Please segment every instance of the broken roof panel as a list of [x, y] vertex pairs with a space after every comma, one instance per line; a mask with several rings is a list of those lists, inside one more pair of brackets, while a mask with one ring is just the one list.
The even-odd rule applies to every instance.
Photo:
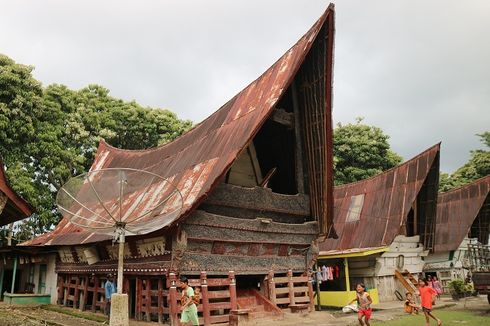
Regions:
[[[460, 245], [465, 237], [469, 235], [476, 237], [485, 244], [488, 242], [489, 224], [490, 215], [489, 208], [490, 174], [469, 184], [453, 190], [439, 194], [437, 210], [435, 246], [434, 251], [436, 252], [456, 250]], [[477, 220], [481, 225], [477, 225], [473, 226]], [[475, 232], [471, 232], [473, 227]]]
[[[440, 144], [437, 144], [410, 160], [398, 166], [373, 177], [357, 182], [334, 187], [334, 227], [338, 235], [338, 239], [327, 239], [320, 244], [320, 255], [332, 255], [346, 250], [383, 247], [389, 246], [397, 235], [404, 234], [408, 214], [430, 172], [437, 168], [438, 174]], [[437, 194], [437, 189], [433, 189], [432, 200], [435, 201]]]
[[[334, 6], [331, 4], [326, 11], [307, 33], [274, 64], [262, 75], [229, 101], [216, 112], [182, 136], [167, 144], [153, 149], [143, 150], [124, 150], [112, 147], [103, 141], [100, 142], [92, 170], [107, 168], [129, 168], [145, 170], [169, 179], [183, 193], [184, 205], [181, 215], [174, 219], [170, 219], [161, 224], [162, 228], [171, 225], [187, 215], [198, 206], [205, 197], [217, 184], [235, 160], [248, 145], [264, 123], [273, 112], [274, 108], [293, 80], [310, 50], [316, 40], [329, 40], [323, 55], [327, 63], [325, 69], [325, 118], [330, 122], [325, 124], [331, 128], [331, 91], [334, 20]], [[332, 193], [331, 157], [332, 153], [330, 146], [331, 130], [323, 133], [323, 137], [327, 137], [323, 144], [327, 148], [313, 154], [326, 156], [317, 158], [323, 165], [318, 168], [322, 178], [316, 178], [315, 189], [310, 189], [310, 196], [315, 197], [316, 192], [320, 198], [312, 198], [312, 213], [321, 226], [321, 232], [331, 229]], [[54, 231], [27, 242], [23, 245], [64, 244], [89, 243], [101, 238], [92, 236], [90, 232], [84, 231], [64, 219]], [[61, 237], [69, 232], [73, 237]]]

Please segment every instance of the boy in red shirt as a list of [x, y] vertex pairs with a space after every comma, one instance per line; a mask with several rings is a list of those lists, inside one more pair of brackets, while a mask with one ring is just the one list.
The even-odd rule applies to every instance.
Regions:
[[437, 293], [433, 288], [428, 286], [428, 282], [424, 279], [419, 279], [419, 293], [421, 300], [421, 304], [426, 320], [426, 326], [430, 326], [430, 321], [429, 317], [437, 321], [437, 325], [440, 326], [442, 325], [442, 321], [434, 316], [431, 311], [432, 311], [432, 303]]

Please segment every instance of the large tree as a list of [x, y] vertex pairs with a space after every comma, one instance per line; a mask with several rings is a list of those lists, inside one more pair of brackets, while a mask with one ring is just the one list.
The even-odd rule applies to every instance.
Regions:
[[482, 134], [477, 134], [487, 149], [479, 149], [470, 151], [471, 156], [468, 162], [451, 174], [445, 173], [441, 173], [439, 190], [444, 192], [470, 183], [475, 180], [490, 174], [490, 132], [487, 131]]
[[133, 101], [129, 102], [111, 97], [108, 90], [98, 85], [91, 85], [80, 90], [72, 90], [62, 85], [53, 84], [45, 88], [32, 77], [32, 67], [18, 64], [6, 56], [0, 55], [0, 155], [4, 158], [7, 174], [14, 189], [30, 202], [37, 211], [24, 226], [23, 232], [38, 234], [45, 231], [58, 221], [59, 215], [55, 209], [54, 200], [57, 191], [70, 177], [87, 171], [92, 163], [99, 140], [103, 138], [112, 146], [129, 149], [142, 149], [157, 146], [174, 139], [190, 128], [193, 123], [178, 119], [176, 115], [168, 110], [143, 107]]
[[339, 123], [334, 130], [333, 148], [334, 152], [334, 182], [337, 185], [358, 181], [380, 173], [399, 164], [402, 160], [401, 156], [392, 151], [388, 142], [389, 136], [385, 134], [380, 128], [363, 124], [363, 118], [357, 118], [355, 123], [351, 123], [343, 125]]

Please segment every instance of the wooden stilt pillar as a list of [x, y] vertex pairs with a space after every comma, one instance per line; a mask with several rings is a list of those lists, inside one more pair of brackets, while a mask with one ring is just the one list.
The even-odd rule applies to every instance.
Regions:
[[230, 294], [230, 298], [231, 310], [236, 310], [238, 306], [237, 305], [237, 301], [236, 284], [236, 280], [234, 271], [230, 271], [229, 274], [230, 284], [229, 288]]
[[78, 308], [79, 297], [80, 293], [79, 289], [80, 285], [80, 280], [82, 279], [78, 276], [76, 279], [75, 287], [74, 290], [73, 307], [74, 308]]
[[137, 320], [141, 320], [142, 318], [142, 297], [143, 293], [142, 288], [142, 280], [139, 276], [136, 280], [136, 318]]
[[83, 311], [84, 311], [86, 306], [88, 294], [88, 287], [89, 279], [88, 277], [84, 277], [83, 286], [83, 296], [80, 301], [80, 304], [79, 309]]
[[97, 276], [94, 276], [94, 284], [92, 296], [92, 312], [96, 312], [97, 301], [98, 297], [99, 279]]
[[14, 260], [13, 273], [11, 287], [11, 292], [9, 293], [13, 294], [14, 292], [15, 282], [16, 278], [17, 266], [17, 262], [18, 258], [17, 255], [15, 255]]
[[269, 298], [274, 304], [278, 304], [276, 302], [276, 296], [274, 276], [274, 272], [271, 270], [268, 274], [268, 284], [269, 294]]
[[145, 307], [146, 305], [146, 310], [145, 315], [146, 313], [146, 319], [149, 323], [151, 320], [151, 280], [149, 276], [146, 280], [146, 300]]
[[289, 304], [291, 305], [295, 305], [295, 298], [294, 289], [294, 285], [292, 277], [293, 277], [293, 273], [292, 270], [288, 270], [287, 275], [288, 280], [289, 296]]
[[163, 323], [163, 280], [160, 278], [158, 278], [158, 290], [157, 294], [158, 310], [158, 323]]
[[312, 281], [313, 283], [312, 274], [312, 273], [308, 271], [307, 273], [308, 281], [308, 294], [310, 301], [310, 312], [316, 311], [315, 310], [314, 297], [313, 286]]
[[210, 325], [210, 318], [209, 295], [207, 281], [207, 273], [203, 270], [200, 275], [201, 282], [202, 300], [203, 313], [204, 325], [206, 326]]
[[170, 318], [171, 326], [177, 326], [179, 325], [178, 314], [179, 309], [177, 301], [177, 282], [175, 273], [171, 273], [169, 274], [170, 278], [170, 284], [169, 295], [170, 303], [169, 301]]

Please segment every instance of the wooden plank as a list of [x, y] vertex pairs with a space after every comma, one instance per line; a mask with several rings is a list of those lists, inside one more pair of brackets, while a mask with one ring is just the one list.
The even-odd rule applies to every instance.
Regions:
[[300, 297], [295, 297], [295, 303], [309, 303], [310, 301], [310, 300], [309, 296], [302, 296]]
[[224, 323], [229, 322], [229, 315], [227, 314], [225, 315], [220, 315], [210, 316], [210, 320], [211, 324], [220, 323]]
[[211, 299], [224, 298], [228, 298], [230, 297], [230, 293], [229, 290], [221, 290], [219, 291], [208, 291], [208, 298]]
[[288, 294], [289, 292], [289, 288], [287, 287], [284, 287], [280, 288], [276, 288], [276, 295], [284, 294]]
[[275, 276], [274, 281], [276, 284], [281, 283], [288, 283], [289, 281], [289, 280], [287, 276], [285, 277], [276, 277]]
[[289, 304], [290, 302], [290, 301], [289, 297], [284, 297], [286, 298], [276, 298], [276, 304]]
[[304, 293], [308, 292], [308, 286], [304, 286], [298, 287], [295, 286], [294, 288], [294, 292], [297, 293]]
[[215, 302], [213, 303], [209, 303], [210, 310], [230, 309], [231, 307], [231, 303], [229, 302]]
[[[220, 278], [212, 279], [214, 278], [209, 278], [208, 280], [207, 278], [208, 286], [208, 287], [219, 286], [229, 286], [230, 284], [230, 280], [227, 278]], [[211, 292], [211, 289], [210, 290]]]
[[309, 281], [307, 276], [300, 276], [298, 277], [293, 277], [292, 279], [294, 283], [305, 283]]

